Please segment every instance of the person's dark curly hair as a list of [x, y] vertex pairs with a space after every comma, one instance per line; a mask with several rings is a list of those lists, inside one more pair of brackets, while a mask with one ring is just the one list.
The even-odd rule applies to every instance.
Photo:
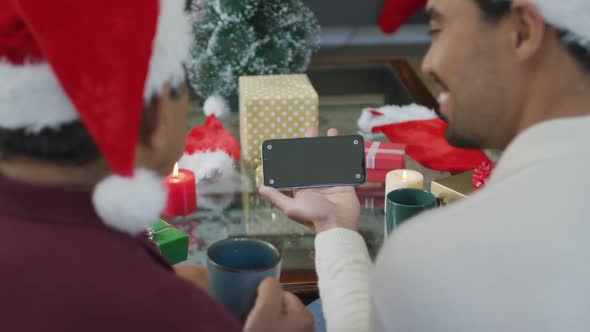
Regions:
[[[7, 161], [13, 158], [26, 158], [53, 163], [58, 165], [77, 166], [87, 165], [99, 159], [101, 155], [96, 145], [81, 122], [77, 121], [60, 126], [58, 129], [46, 128], [34, 133], [25, 128], [17, 129], [8, 129], [0, 127], [0, 160]], [[142, 114], [140, 134], [140, 139], [145, 139], [151, 130], [149, 128], [153, 115], [147, 108]], [[173, 100], [182, 97], [182, 90], [176, 87], [171, 89], [170, 96]]]

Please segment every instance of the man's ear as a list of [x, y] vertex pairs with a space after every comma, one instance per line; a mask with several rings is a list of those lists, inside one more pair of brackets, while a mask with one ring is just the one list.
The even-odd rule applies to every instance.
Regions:
[[150, 104], [144, 110], [141, 121], [140, 138], [141, 144], [145, 147], [151, 150], [156, 150], [163, 149], [166, 145], [167, 141], [166, 130], [168, 118], [165, 115], [164, 108], [164, 104], [161, 96], [167, 96], [170, 92], [170, 85], [166, 84], [161, 95], [153, 97]]
[[511, 40], [511, 46], [513, 47], [517, 60], [522, 61], [527, 61], [535, 57], [543, 45], [546, 35], [549, 31], [544, 18], [537, 7], [527, 2], [515, 2], [512, 7], [512, 18], [510, 23], [512, 31]]

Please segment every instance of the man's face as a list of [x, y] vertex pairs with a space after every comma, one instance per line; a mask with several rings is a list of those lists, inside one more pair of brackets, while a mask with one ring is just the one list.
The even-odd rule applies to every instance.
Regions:
[[486, 21], [474, 0], [429, 0], [427, 7], [430, 18], [430, 29], [433, 37], [432, 44], [423, 62], [422, 68], [424, 72], [433, 76], [440, 87], [440, 110], [442, 115], [449, 123], [446, 135], [450, 144], [460, 147], [471, 148], [504, 148], [514, 136], [515, 122], [510, 101], [519, 88], [513, 87], [516, 83], [508, 50], [509, 35], [504, 29], [502, 22], [492, 23]]

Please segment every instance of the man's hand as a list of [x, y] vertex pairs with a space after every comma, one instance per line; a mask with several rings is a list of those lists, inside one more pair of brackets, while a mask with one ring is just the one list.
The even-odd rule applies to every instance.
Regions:
[[[281, 210], [290, 218], [312, 228], [316, 234], [334, 228], [339, 227], [357, 231], [360, 214], [360, 204], [354, 187], [350, 186], [323, 188], [313, 188], [294, 190], [293, 198], [285, 195], [278, 190], [270, 187], [263, 186], [259, 190], [260, 194], [268, 199], [277, 207]], [[334, 129], [328, 130], [328, 136], [336, 136], [338, 132]], [[307, 136], [312, 137], [317, 136], [317, 131], [310, 131]]]
[[311, 314], [296, 296], [291, 293], [283, 291], [278, 281], [268, 278], [259, 285], [257, 298], [255, 304], [246, 321], [244, 329], [245, 332], [272, 332], [276, 331], [287, 332], [314, 332], [314, 326], [313, 317]]

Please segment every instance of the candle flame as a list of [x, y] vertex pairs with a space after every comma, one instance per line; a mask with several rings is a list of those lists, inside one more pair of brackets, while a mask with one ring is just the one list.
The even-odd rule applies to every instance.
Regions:
[[407, 180], [408, 176], [407, 172], [405, 169], [402, 173], [402, 179], [403, 181]]
[[178, 162], [177, 163], [176, 162], [173, 170], [173, 174], [172, 175], [176, 177], [177, 176], [179, 175], [179, 171]]

